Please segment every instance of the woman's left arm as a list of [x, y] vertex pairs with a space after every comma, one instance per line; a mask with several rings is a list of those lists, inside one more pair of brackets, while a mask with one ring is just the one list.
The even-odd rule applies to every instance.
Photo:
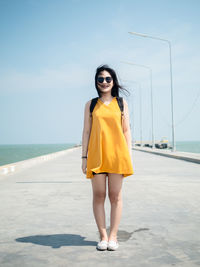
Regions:
[[124, 105], [124, 115], [123, 130], [124, 136], [125, 136], [129, 151], [129, 152], [132, 160], [132, 140], [130, 126], [129, 116], [129, 112], [128, 105], [125, 99], [123, 99]]

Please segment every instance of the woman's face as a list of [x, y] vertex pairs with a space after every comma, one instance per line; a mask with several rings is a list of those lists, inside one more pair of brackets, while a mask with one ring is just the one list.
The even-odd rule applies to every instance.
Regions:
[[[98, 87], [101, 92], [106, 92], [111, 91], [112, 88], [114, 84], [113, 81], [112, 77], [109, 72], [108, 72], [104, 70], [105, 71], [100, 72], [97, 78], [97, 83]], [[104, 78], [109, 77], [111, 78], [111, 82], [109, 83], [108, 84], [105, 78], [103, 82], [104, 83], [99, 83], [98, 80], [99, 77], [103, 77]]]

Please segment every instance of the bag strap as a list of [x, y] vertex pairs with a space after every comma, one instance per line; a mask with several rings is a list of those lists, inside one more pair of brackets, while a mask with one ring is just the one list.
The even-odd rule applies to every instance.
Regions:
[[124, 108], [123, 97], [121, 97], [117, 96], [116, 98], [118, 102], [119, 108], [120, 106], [121, 114], [121, 120], [122, 128], [123, 130], [124, 116]]
[[90, 117], [92, 117], [92, 113], [97, 102], [99, 97], [95, 97], [97, 98], [93, 98], [90, 105]]
[[123, 113], [124, 109], [123, 101], [123, 97], [119, 97], [117, 96], [116, 98], [118, 102], [118, 104], [122, 113]]

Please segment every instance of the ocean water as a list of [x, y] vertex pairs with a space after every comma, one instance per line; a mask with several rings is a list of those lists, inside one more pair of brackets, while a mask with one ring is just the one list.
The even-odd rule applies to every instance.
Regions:
[[[14, 144], [8, 145], [0, 145], [0, 166], [28, 159], [47, 154], [59, 151], [68, 149], [75, 146], [77, 144], [73, 143], [70, 143], [66, 144], [20, 144], [12, 145]], [[176, 141], [176, 151], [190, 152], [195, 153], [200, 153], [200, 141]]]
[[77, 144], [71, 143], [67, 143], [69, 144], [16, 144], [0, 145], [0, 166], [28, 159], [36, 157], [47, 154], [64, 150], [68, 149], [75, 146]]
[[176, 141], [176, 151], [190, 152], [195, 153], [200, 153], [200, 141]]

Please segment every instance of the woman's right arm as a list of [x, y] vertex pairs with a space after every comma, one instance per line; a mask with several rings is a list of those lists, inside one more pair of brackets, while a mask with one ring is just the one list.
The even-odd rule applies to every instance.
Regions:
[[[90, 108], [91, 100], [90, 100], [85, 104], [84, 115], [84, 125], [82, 135], [82, 156], [87, 156], [88, 150], [88, 145], [91, 131], [92, 121], [92, 117], [90, 117]], [[86, 174], [87, 160], [87, 158], [82, 158], [82, 170], [84, 174]]]

